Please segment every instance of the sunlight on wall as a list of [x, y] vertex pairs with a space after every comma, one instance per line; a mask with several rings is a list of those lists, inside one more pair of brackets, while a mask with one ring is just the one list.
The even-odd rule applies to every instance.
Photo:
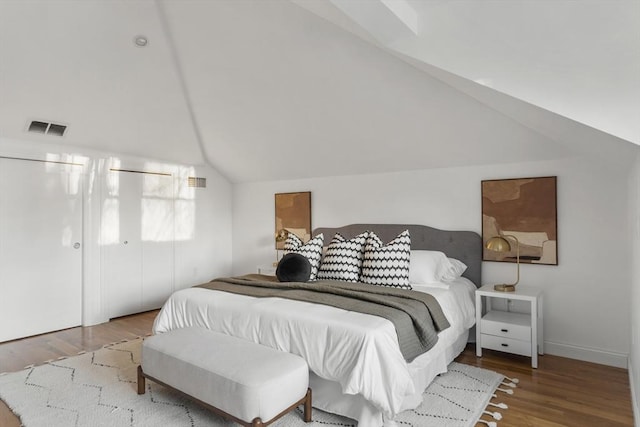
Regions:
[[[87, 157], [73, 154], [66, 154], [46, 153], [45, 158], [44, 166], [46, 174], [57, 174], [60, 180], [48, 179], [45, 184], [49, 187], [51, 193], [58, 194], [56, 188], [61, 189], [67, 196], [68, 209], [72, 212], [82, 211], [82, 197], [78, 197], [82, 192], [82, 184], [83, 170], [90, 160]], [[82, 240], [81, 236], [76, 232], [75, 236], [71, 216], [63, 219], [61, 238], [61, 243], [63, 247], [71, 247], [77, 242]]]
[[[172, 175], [145, 174], [142, 177], [141, 221], [141, 237], [142, 241], [160, 242], [168, 242], [174, 240], [174, 220], [173, 197], [173, 180]], [[146, 165], [145, 170], [157, 170], [152, 166]]]
[[188, 177], [195, 176], [195, 169], [192, 167], [182, 167], [177, 171], [176, 178], [175, 218], [175, 237], [176, 241], [184, 241], [194, 239], [194, 233], [196, 222], [196, 211], [195, 188], [188, 186]]
[[84, 167], [86, 166], [89, 160], [87, 157], [73, 154], [63, 154], [47, 153], [46, 156], [45, 170], [49, 173], [59, 173], [62, 186], [66, 194], [73, 195], [77, 195], [80, 190], [80, 185]]
[[116, 173], [110, 173], [111, 168], [120, 168], [120, 161], [116, 158], [109, 158], [106, 162], [100, 161], [99, 173], [104, 174], [105, 187], [104, 198], [102, 204], [101, 221], [98, 242], [99, 245], [107, 245], [118, 244], [120, 239], [119, 202], [118, 198], [119, 190], [119, 175]]
[[109, 158], [103, 165], [105, 166], [101, 173], [104, 173], [107, 193], [107, 197], [118, 197], [120, 184], [119, 180], [120, 176], [119, 173], [111, 173], [110, 171], [113, 169], [120, 169], [121, 163], [119, 159], [115, 158]]
[[[195, 168], [147, 162], [141, 171], [131, 171], [121, 170], [121, 161], [116, 158], [110, 158], [101, 164], [100, 170], [104, 178], [104, 190], [99, 241], [99, 245], [111, 245], [118, 244], [121, 238], [122, 226], [121, 217], [130, 212], [123, 212], [124, 208], [135, 212], [139, 207], [140, 217], [140, 236], [131, 236], [126, 238], [139, 238], [144, 242], [165, 242], [193, 240], [196, 217], [195, 189], [188, 186], [188, 177], [195, 174]], [[134, 173], [139, 174], [141, 181], [141, 188], [121, 188], [121, 174]], [[140, 200], [140, 206], [127, 206], [122, 200], [126, 192], [129, 200]]]

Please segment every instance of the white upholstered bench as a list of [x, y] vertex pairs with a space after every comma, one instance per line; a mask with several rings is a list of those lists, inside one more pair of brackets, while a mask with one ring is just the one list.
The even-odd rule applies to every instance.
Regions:
[[311, 391], [308, 387], [309, 376], [307, 363], [300, 357], [248, 341], [198, 327], [175, 330], [146, 338], [143, 342], [141, 364], [138, 368], [138, 394], [145, 394], [145, 378], [184, 393], [220, 415], [248, 427], [266, 426], [300, 405], [304, 405], [304, 422], [311, 422]]

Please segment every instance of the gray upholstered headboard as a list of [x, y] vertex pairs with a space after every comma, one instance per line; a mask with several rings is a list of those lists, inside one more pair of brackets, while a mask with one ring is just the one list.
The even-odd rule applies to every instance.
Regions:
[[467, 231], [451, 231], [441, 230], [422, 225], [382, 224], [353, 224], [337, 228], [319, 228], [313, 231], [313, 236], [324, 233], [326, 243], [330, 242], [336, 232], [340, 232], [347, 240], [365, 231], [374, 231], [385, 243], [393, 239], [404, 230], [409, 230], [411, 241], [411, 249], [418, 250], [435, 250], [443, 252], [449, 257], [458, 259], [466, 264], [468, 268], [463, 275], [479, 287], [481, 286], [482, 244], [481, 236], [475, 232]]

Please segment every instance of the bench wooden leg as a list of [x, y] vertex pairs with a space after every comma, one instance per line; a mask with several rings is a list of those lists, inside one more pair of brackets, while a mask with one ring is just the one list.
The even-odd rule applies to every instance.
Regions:
[[137, 391], [138, 395], [145, 394], [145, 377], [144, 377], [141, 365], [139, 365], [137, 369]]
[[309, 387], [308, 389], [305, 400], [304, 407], [304, 421], [307, 423], [312, 421], [312, 391]]

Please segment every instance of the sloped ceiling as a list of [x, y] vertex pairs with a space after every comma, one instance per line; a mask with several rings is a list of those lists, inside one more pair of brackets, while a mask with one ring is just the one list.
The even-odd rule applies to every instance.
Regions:
[[[640, 145], [640, 3], [636, 0], [559, 0], [549, 1], [527, 0], [510, 1], [494, 0], [371, 0], [363, 3], [350, 0], [329, 0], [371, 37], [385, 47], [451, 73], [629, 141]], [[325, 11], [326, 18], [341, 23], [334, 10], [333, 16]], [[301, 5], [310, 7], [314, 2], [301, 0]], [[354, 28], [342, 24], [348, 31]]]
[[[546, 123], [562, 117], [537, 108], [537, 120], [525, 120], [530, 103], [521, 103], [520, 117], [512, 117], [505, 101], [476, 89], [493, 91], [441, 66], [435, 67], [401, 49], [377, 41], [376, 36], [330, 2], [304, 0], [118, 1], [0, 0], [0, 138], [49, 141], [50, 137], [24, 133], [28, 122], [34, 118], [69, 124], [68, 133], [56, 143], [193, 164], [209, 163], [234, 182], [260, 181], [549, 159], [580, 153], [585, 147], [547, 129]], [[597, 132], [590, 137], [624, 145], [626, 141]], [[148, 47], [136, 47], [132, 40], [140, 33], [149, 39]]]
[[[0, 136], [23, 139], [38, 139], [121, 153], [125, 153], [189, 163], [202, 163], [202, 157], [188, 112], [155, 3], [151, 1], [40, 1], [2, 0], [0, 4]], [[65, 138], [57, 139], [25, 133], [28, 122], [35, 119], [69, 125]], [[145, 49], [134, 46], [133, 39], [138, 34], [145, 34], [151, 41]]]

